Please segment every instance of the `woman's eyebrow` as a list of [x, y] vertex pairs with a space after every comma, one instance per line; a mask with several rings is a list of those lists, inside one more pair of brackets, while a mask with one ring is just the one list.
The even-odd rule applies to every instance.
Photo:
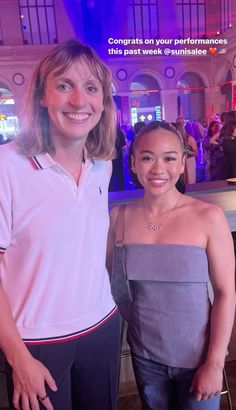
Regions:
[[[172, 153], [177, 154], [178, 152], [174, 150], [170, 150], [172, 151], [165, 151], [161, 153], [164, 154], [168, 154]], [[145, 153], [154, 154], [156, 153], [150, 150], [142, 150], [141, 153]]]

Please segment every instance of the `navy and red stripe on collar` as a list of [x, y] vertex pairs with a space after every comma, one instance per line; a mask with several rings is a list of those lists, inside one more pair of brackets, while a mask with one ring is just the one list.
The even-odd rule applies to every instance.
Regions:
[[30, 160], [35, 169], [43, 169], [42, 165], [40, 163], [35, 156], [34, 157], [30, 157]]
[[[39, 169], [43, 169], [48, 168], [52, 166], [59, 165], [53, 159], [50, 155], [49, 153], [42, 153], [36, 156], [33, 156], [29, 158], [31, 162], [31, 163], [36, 170]], [[83, 156], [83, 162], [86, 163], [90, 163], [94, 164], [95, 163], [93, 159], [88, 157], [87, 151], [84, 147]]]

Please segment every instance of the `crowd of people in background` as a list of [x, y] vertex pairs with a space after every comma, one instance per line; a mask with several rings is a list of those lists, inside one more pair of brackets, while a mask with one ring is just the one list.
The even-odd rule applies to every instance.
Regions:
[[[184, 140], [186, 152], [186, 165], [183, 178], [185, 184], [189, 184], [197, 182], [222, 180], [236, 177], [236, 111], [231, 111], [218, 114], [213, 114], [209, 123], [205, 121], [187, 121], [180, 115], [173, 124], [181, 134]], [[113, 171], [109, 187], [109, 191], [120, 191], [128, 189], [140, 188], [140, 184], [135, 180], [130, 168], [129, 159], [132, 149], [132, 144], [136, 135], [145, 124], [143, 120], [131, 125], [125, 125], [117, 126], [116, 147], [116, 156], [113, 160]], [[0, 145], [10, 141], [10, 138], [0, 138]]]
[[[232, 111], [213, 115], [209, 123], [197, 121], [186, 121], [182, 116], [178, 117], [172, 125], [175, 126], [182, 136], [185, 145], [186, 157], [186, 164], [183, 176], [183, 180], [185, 184], [189, 184], [197, 182], [212, 181], [227, 179], [236, 177], [236, 111]], [[109, 189], [111, 191], [117, 191], [126, 189], [141, 188], [140, 183], [136, 181], [130, 166], [130, 156], [132, 153], [132, 146], [135, 137], [143, 126], [145, 126], [145, 122], [140, 121], [132, 125], [123, 125], [117, 128], [117, 139], [116, 144], [117, 156], [113, 161], [113, 174]]]

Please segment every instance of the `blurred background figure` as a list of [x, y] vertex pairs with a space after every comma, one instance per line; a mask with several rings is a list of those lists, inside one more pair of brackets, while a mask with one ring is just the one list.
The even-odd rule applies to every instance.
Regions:
[[233, 111], [229, 111], [227, 114], [225, 119], [225, 123], [231, 121], [236, 121], [236, 111], [232, 110]]
[[144, 121], [140, 121], [136, 123], [135, 123], [133, 127], [134, 127], [135, 136], [137, 135], [141, 128], [145, 126], [145, 122]]
[[116, 129], [116, 140], [115, 142], [116, 156], [112, 161], [113, 171], [112, 169], [112, 174], [109, 186], [109, 191], [121, 191], [125, 189], [125, 180], [123, 162], [123, 152], [126, 147], [126, 140], [124, 132], [118, 127]]
[[176, 121], [176, 127], [177, 129], [181, 134], [183, 138], [186, 152], [187, 152], [186, 163], [185, 182], [188, 183], [195, 183], [196, 181], [196, 158], [198, 155], [198, 148], [195, 139], [185, 130], [184, 123], [184, 118], [182, 117], [178, 117]]
[[205, 166], [205, 177], [207, 181], [213, 181], [222, 179], [222, 171], [223, 157], [222, 138], [220, 134], [220, 122], [213, 120], [209, 125], [207, 134], [203, 142], [203, 147]]
[[226, 121], [226, 122], [223, 128], [222, 127], [221, 136], [223, 137], [223, 141], [222, 145], [223, 149], [223, 156], [222, 175], [224, 179], [235, 177], [236, 177], [236, 120], [232, 121]]
[[222, 112], [220, 115], [221, 126], [222, 125], [223, 127], [227, 119], [228, 113], [226, 112]]
[[135, 134], [134, 127], [132, 125], [128, 125], [126, 129], [126, 138], [128, 149], [131, 143], [134, 139], [135, 138]]

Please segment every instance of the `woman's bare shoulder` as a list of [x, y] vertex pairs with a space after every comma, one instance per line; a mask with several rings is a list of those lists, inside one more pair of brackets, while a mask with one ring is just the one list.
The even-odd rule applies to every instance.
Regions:
[[210, 218], [210, 222], [212, 219], [219, 218], [223, 218], [221, 217], [225, 215], [223, 211], [218, 205], [210, 203], [208, 203], [192, 197], [186, 196], [184, 203], [185, 204], [188, 211], [193, 213], [194, 214], [198, 215], [205, 220]]
[[[138, 212], [141, 208], [141, 202], [140, 200], [132, 203], [126, 204], [125, 205], [125, 214], [128, 215]], [[110, 211], [110, 215], [112, 219], [116, 219], [118, 216], [119, 211], [122, 205], [120, 205], [115, 207]]]

